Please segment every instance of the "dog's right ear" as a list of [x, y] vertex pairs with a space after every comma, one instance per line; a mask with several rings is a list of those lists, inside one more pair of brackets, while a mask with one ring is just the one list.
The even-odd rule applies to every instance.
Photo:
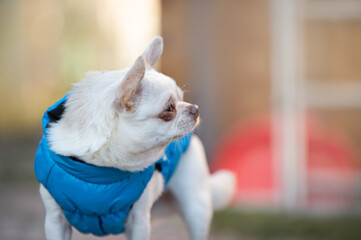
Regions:
[[145, 63], [144, 58], [143, 56], [139, 56], [136, 60], [132, 67], [129, 70], [125, 76], [121, 84], [119, 89], [120, 95], [120, 102], [123, 107], [128, 111], [132, 110], [137, 102], [139, 102], [141, 96], [140, 95], [140, 85], [145, 73]]

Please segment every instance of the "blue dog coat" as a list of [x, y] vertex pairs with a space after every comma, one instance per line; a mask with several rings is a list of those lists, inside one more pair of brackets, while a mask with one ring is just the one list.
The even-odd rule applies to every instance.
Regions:
[[165, 153], [162, 158], [155, 163], [144, 170], [137, 172], [123, 171], [116, 168], [91, 165], [73, 157], [60, 155], [50, 150], [47, 140], [47, 128], [50, 123], [59, 120], [64, 109], [64, 105], [69, 93], [49, 108], [42, 117], [42, 124], [44, 135], [41, 140], [36, 154], [34, 170], [38, 181], [42, 183], [62, 209], [68, 221], [81, 232], [101, 236], [109, 234], [116, 234], [124, 232], [124, 226], [126, 218], [132, 206], [140, 197], [151, 178], [155, 170], [161, 171], [166, 185], [173, 174], [182, 154], [187, 150], [192, 133], [169, 144], [166, 148]]

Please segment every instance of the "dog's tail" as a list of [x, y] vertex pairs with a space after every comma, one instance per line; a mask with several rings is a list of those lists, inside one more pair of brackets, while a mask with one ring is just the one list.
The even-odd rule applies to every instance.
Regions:
[[211, 185], [212, 195], [213, 209], [215, 210], [219, 210], [224, 208], [228, 206], [231, 202], [233, 198], [235, 192], [236, 184], [236, 180], [235, 176], [232, 172], [225, 170], [220, 170], [211, 175]]

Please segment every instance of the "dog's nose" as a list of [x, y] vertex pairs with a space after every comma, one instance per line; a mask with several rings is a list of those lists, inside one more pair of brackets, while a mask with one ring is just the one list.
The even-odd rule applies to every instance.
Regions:
[[198, 105], [192, 105], [190, 108], [190, 113], [195, 116], [198, 116], [199, 114], [199, 109]]

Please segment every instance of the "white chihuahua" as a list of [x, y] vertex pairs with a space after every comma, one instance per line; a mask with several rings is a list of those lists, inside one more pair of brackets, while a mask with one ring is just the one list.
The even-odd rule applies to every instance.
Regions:
[[223, 208], [231, 201], [235, 187], [234, 175], [227, 171], [220, 171], [210, 176], [203, 147], [199, 138], [191, 133], [199, 122], [198, 106], [183, 102], [183, 91], [178, 87], [173, 79], [154, 70], [154, 65], [163, 52], [163, 41], [161, 37], [155, 37], [148, 45], [144, 53], [138, 58], [130, 69], [118, 71], [92, 72], [60, 101], [48, 109], [43, 118], [44, 136], [40, 144], [35, 161], [35, 172], [40, 183], [40, 191], [46, 210], [45, 229], [46, 239], [71, 239], [72, 225], [82, 232], [98, 235], [113, 234], [124, 232], [128, 239], [149, 239], [150, 231], [150, 212], [153, 205], [164, 190], [169, 191], [174, 198], [187, 226], [191, 239], [207, 239], [213, 210]]

